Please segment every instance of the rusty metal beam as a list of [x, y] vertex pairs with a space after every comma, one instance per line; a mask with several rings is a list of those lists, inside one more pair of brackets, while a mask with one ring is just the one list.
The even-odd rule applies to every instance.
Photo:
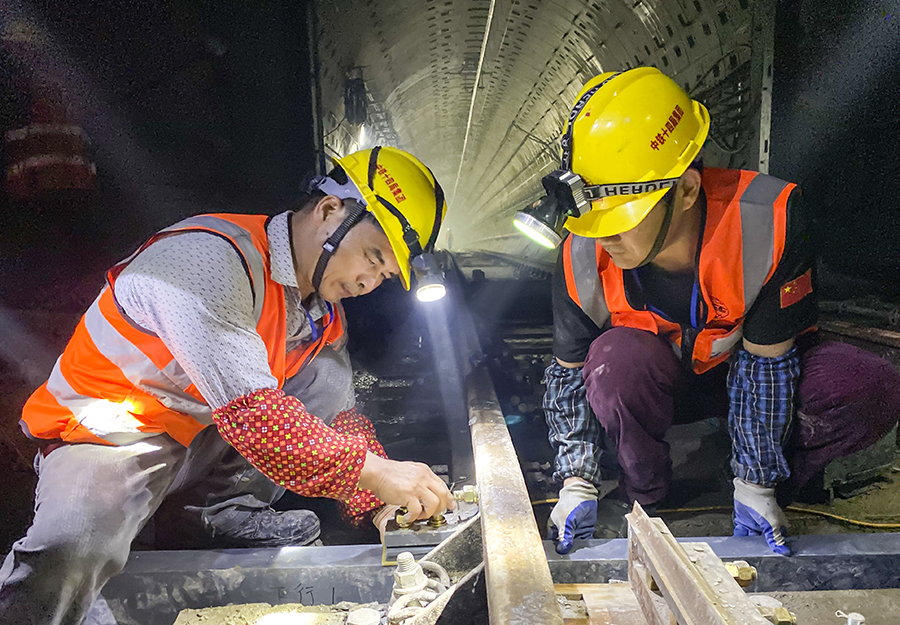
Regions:
[[470, 422], [482, 523], [489, 614], [491, 625], [563, 625], [562, 619], [541, 538], [536, 524], [520, 466], [493, 387], [486, 368], [482, 365], [473, 369], [468, 378], [468, 395]]
[[680, 625], [768, 625], [768, 621], [762, 616], [708, 545], [704, 543], [678, 543], [661, 519], [651, 519], [636, 502], [633, 512], [626, 516], [629, 524], [629, 581], [649, 623], [653, 625], [668, 625], [666, 616], [661, 615], [651, 587], [651, 575]]

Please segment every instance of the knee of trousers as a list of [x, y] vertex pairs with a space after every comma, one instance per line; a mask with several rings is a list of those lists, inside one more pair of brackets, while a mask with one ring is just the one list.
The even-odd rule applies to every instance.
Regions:
[[352, 369], [345, 350], [334, 350], [329, 347], [324, 347], [319, 354], [296, 375], [285, 382], [283, 389], [285, 393], [293, 396], [303, 402], [308, 411], [329, 424], [339, 412], [351, 408], [355, 403], [355, 396], [353, 388]]
[[26, 536], [13, 547], [16, 560], [26, 562], [41, 580], [40, 585], [45, 586], [53, 580], [65, 580], [70, 583], [78, 579], [87, 580], [96, 579], [105, 580], [119, 573], [124, 567], [130, 551], [131, 536], [125, 536], [117, 532], [105, 532], [102, 527], [80, 526], [62, 521], [54, 528], [47, 528], [43, 531], [32, 525]]
[[[844, 343], [827, 342], [812, 350], [804, 362], [804, 374], [800, 382], [801, 403], [801, 419], [808, 418], [820, 413], [828, 413], [836, 410], [856, 422], [852, 427], [862, 436], [862, 430], [870, 430], [864, 438], [879, 438], [888, 432], [900, 417], [900, 372], [884, 359], [872, 353]], [[859, 428], [862, 420], [869, 428]]]
[[653, 394], [659, 393], [659, 388], [677, 377], [679, 370], [678, 360], [673, 351], [662, 338], [647, 331], [630, 328], [612, 328], [599, 336], [591, 345], [584, 366], [585, 385], [589, 401], [596, 408], [611, 402], [617, 403], [621, 402], [628, 403], [628, 399], [645, 397], [651, 389]]

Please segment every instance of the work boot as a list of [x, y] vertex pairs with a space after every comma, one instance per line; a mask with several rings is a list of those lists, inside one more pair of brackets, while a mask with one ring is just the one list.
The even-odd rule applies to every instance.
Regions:
[[308, 510], [275, 511], [271, 508], [261, 508], [250, 512], [247, 518], [239, 525], [227, 531], [215, 531], [214, 538], [239, 547], [270, 547], [310, 545], [320, 536], [320, 523], [315, 513]]

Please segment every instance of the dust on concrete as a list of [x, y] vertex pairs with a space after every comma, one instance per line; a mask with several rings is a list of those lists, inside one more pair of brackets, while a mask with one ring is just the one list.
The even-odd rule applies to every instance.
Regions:
[[861, 613], [865, 618], [865, 625], [896, 625], [900, 620], [900, 589], [879, 589], [875, 590], [852, 590], [789, 592], [771, 592], [764, 595], [780, 600], [785, 607], [796, 615], [798, 624], [807, 625], [843, 625], [847, 620], [834, 616], [838, 610], [846, 614], [853, 612]]
[[558, 594], [557, 599], [559, 606], [563, 616], [564, 622], [568, 622], [572, 620], [582, 620], [586, 621], [589, 617], [585, 601], [581, 598], [576, 598]]
[[[188, 609], [181, 611], [173, 625], [344, 625], [348, 612], [361, 608], [372, 608], [384, 614], [384, 606], [376, 603], [359, 604], [348, 602], [342, 602], [331, 606], [310, 606], [299, 604], [286, 604], [274, 606], [267, 603], [254, 603], [199, 609]], [[293, 615], [304, 615], [303, 619], [290, 617]], [[285, 615], [279, 619], [274, 615]]]

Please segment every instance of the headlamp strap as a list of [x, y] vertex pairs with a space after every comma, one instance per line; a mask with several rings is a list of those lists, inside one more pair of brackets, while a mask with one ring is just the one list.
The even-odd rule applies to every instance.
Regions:
[[353, 227], [362, 219], [366, 212], [366, 208], [362, 205], [354, 201], [348, 205], [347, 214], [345, 218], [331, 236], [327, 239], [323, 245], [323, 249], [319, 256], [312, 280], [314, 290], [318, 291], [326, 266], [342, 240], [350, 230]]
[[425, 246], [425, 252], [430, 253], [434, 248], [440, 229], [443, 217], [444, 195], [442, 188], [433, 173], [428, 169], [434, 182], [436, 208], [435, 219], [431, 234]]
[[562, 155], [560, 168], [564, 170], [570, 170], [572, 158], [572, 134], [574, 121], [587, 104], [591, 97], [601, 88], [614, 78], [622, 73], [618, 72], [610, 76], [584, 93], [574, 105], [568, 119], [566, 131], [561, 139]]
[[655, 240], [653, 246], [645, 258], [637, 267], [642, 267], [652, 262], [660, 252], [664, 244], [668, 234], [675, 207], [675, 196], [667, 197], [666, 210], [664, 214], [664, 218], [659, 231]]
[[400, 211], [389, 202], [380, 196], [376, 196], [379, 202], [400, 222], [403, 233], [403, 239], [407, 246], [410, 252], [410, 260], [423, 252], [418, 233], [414, 230], [405, 217]]
[[[419, 235], [406, 218], [395, 206], [375, 192], [376, 199], [400, 222], [403, 233], [403, 239], [410, 252], [410, 260], [424, 252]], [[432, 232], [426, 246], [429, 252], [433, 247], [440, 227], [444, 200], [443, 192], [435, 178], [436, 208], [436, 217]], [[373, 148], [369, 158], [368, 175], [368, 186], [374, 192], [374, 179], [377, 172], [377, 161], [381, 146]]]
[[626, 195], [638, 195], [670, 188], [675, 187], [680, 179], [680, 177], [670, 178], [631, 183], [610, 184], [587, 186], [583, 187], [583, 192], [586, 199], [593, 201], [603, 199], [610, 197]]

